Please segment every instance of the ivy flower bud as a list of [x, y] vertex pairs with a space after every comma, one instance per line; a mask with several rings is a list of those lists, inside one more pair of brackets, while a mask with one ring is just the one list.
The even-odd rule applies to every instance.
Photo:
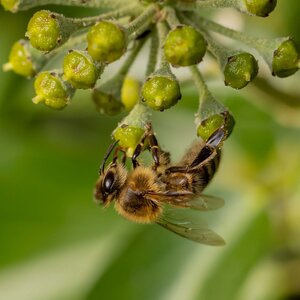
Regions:
[[16, 11], [20, 1], [18, 0], [0, 0], [0, 2], [4, 8], [4, 9], [9, 11], [14, 12]]
[[183, 25], [179, 25], [169, 32], [166, 39], [164, 47], [164, 52], [167, 60], [175, 67], [184, 66], [188, 66], [192, 65], [197, 64], [201, 61], [206, 51], [207, 45], [205, 40], [201, 33], [197, 30], [191, 26]]
[[91, 27], [87, 35], [88, 51], [92, 58], [97, 61], [108, 64], [118, 59], [123, 55], [126, 50], [127, 44], [127, 40], [125, 32], [120, 26], [112, 22], [102, 21]]
[[272, 67], [272, 75], [284, 78], [282, 77], [287, 77], [297, 72], [300, 66], [300, 58], [299, 51], [296, 46], [293, 40], [292, 39], [288, 39], [282, 43], [281, 44], [275, 51], [273, 56]]
[[131, 77], [126, 77], [123, 83], [122, 89], [121, 92], [121, 100], [127, 111], [130, 111], [138, 101], [139, 99], [140, 93], [140, 89], [141, 87], [140, 82]]
[[150, 107], [155, 110], [162, 111], [171, 107], [175, 105], [181, 98], [181, 94], [179, 85], [174, 75], [168, 70], [159, 69], [146, 80], [143, 85], [141, 93], [142, 95], [142, 101], [146, 103]]
[[100, 63], [95, 63], [89, 54], [85, 51], [76, 50], [72, 50], [64, 57], [63, 64], [63, 71], [64, 79], [68, 81], [74, 88], [79, 89], [86, 89], [94, 87], [95, 84], [103, 68]]
[[220, 103], [216, 100], [208, 89], [197, 67], [190, 67], [196, 84], [199, 89], [199, 107], [197, 112], [195, 115], [195, 122], [197, 130], [197, 135], [201, 137], [205, 142], [217, 129], [222, 128], [224, 133], [222, 140], [223, 141], [228, 138], [232, 131], [235, 123], [233, 118], [226, 108]]
[[115, 140], [119, 140], [119, 146], [126, 150], [127, 156], [131, 157], [136, 147], [139, 143], [145, 131], [144, 129], [136, 126], [128, 125], [124, 124], [120, 126], [113, 132], [113, 138], [114, 136]]
[[12, 70], [16, 73], [23, 76], [28, 77], [32, 77], [41, 69], [45, 62], [45, 57], [38, 51], [31, 47], [30, 43], [26, 40], [20, 40], [15, 42], [10, 52], [9, 57], [9, 62], [3, 66], [4, 71]]
[[251, 14], [262, 17], [266, 17], [275, 9], [277, 2], [277, 0], [242, 0], [246, 6], [247, 11]]
[[68, 105], [71, 98], [74, 92], [74, 90], [67, 85], [61, 78], [57, 73], [51, 72], [46, 71], [39, 74], [36, 78], [34, 85], [36, 96], [31, 100], [36, 104], [43, 102], [47, 106], [51, 108], [59, 110], [63, 108]]
[[224, 69], [225, 85], [228, 85], [236, 89], [240, 89], [244, 87], [256, 77], [258, 72], [258, 64], [255, 58], [251, 53], [243, 52], [229, 57]]
[[30, 40], [31, 45], [35, 48], [42, 51], [50, 51], [64, 43], [69, 37], [79, 26], [73, 23], [69, 19], [64, 17], [63, 15], [54, 13], [46, 10], [42, 10], [35, 13], [28, 23], [27, 31], [26, 35]]
[[223, 128], [225, 135], [223, 140], [227, 139], [231, 133], [233, 129], [235, 122], [233, 116], [227, 111], [225, 111], [218, 114], [215, 114], [207, 118], [202, 120], [198, 120], [197, 129], [197, 135], [203, 139], [205, 141], [207, 141], [212, 134], [219, 128]]
[[103, 91], [100, 89], [94, 89], [92, 95], [93, 102], [95, 103], [96, 109], [96, 110], [102, 114], [105, 114], [111, 116], [115, 115], [120, 113], [123, 107], [122, 103], [111, 93], [107, 93]]

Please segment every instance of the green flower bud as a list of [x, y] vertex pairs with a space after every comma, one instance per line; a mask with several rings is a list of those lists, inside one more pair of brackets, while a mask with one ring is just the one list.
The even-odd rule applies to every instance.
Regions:
[[272, 73], [274, 76], [283, 77], [287, 77], [297, 72], [300, 66], [299, 51], [296, 46], [293, 40], [292, 39], [288, 39], [282, 43], [281, 44], [275, 51], [273, 56], [272, 67]]
[[150, 107], [155, 110], [162, 111], [171, 107], [177, 103], [181, 98], [181, 94], [179, 85], [177, 81], [173, 76], [161, 75], [157, 72], [148, 78], [143, 85], [142, 90], [142, 100]]
[[223, 140], [227, 139], [231, 132], [234, 126], [234, 119], [225, 107], [215, 99], [208, 89], [197, 67], [192, 67], [191, 69], [194, 78], [199, 89], [199, 106], [198, 111], [195, 115], [195, 122], [197, 130], [197, 133], [205, 142], [217, 129], [222, 128], [225, 134]]
[[121, 100], [127, 111], [130, 111], [138, 101], [139, 99], [140, 93], [140, 89], [141, 87], [140, 82], [131, 77], [126, 77], [123, 83], [122, 89], [121, 92]]
[[119, 146], [120, 146], [124, 149], [126, 149], [126, 152], [128, 157], [132, 157], [133, 154], [136, 147], [139, 143], [145, 131], [144, 129], [139, 127], [124, 124], [119, 127], [113, 132], [113, 136], [115, 140], [119, 140]]
[[23, 76], [28, 77], [32, 77], [41, 69], [45, 62], [45, 57], [38, 51], [32, 48], [27, 40], [20, 40], [15, 42], [10, 52], [9, 57], [9, 62], [3, 66], [4, 71], [12, 70], [16, 73]]
[[36, 104], [43, 102], [47, 106], [51, 108], [59, 110], [63, 108], [68, 105], [71, 98], [74, 92], [74, 90], [67, 86], [60, 76], [53, 72], [46, 71], [39, 74], [36, 78], [34, 85], [35, 91], [37, 96], [31, 100]]
[[171, 30], [167, 36], [165, 43], [164, 48], [165, 55], [167, 59], [172, 65], [176, 67], [181, 66], [188, 66], [192, 65], [197, 64], [201, 61], [206, 51], [207, 45], [205, 40], [201, 33], [197, 30], [191, 26], [179, 25], [175, 29]]
[[5, 10], [12, 11], [10, 12], [15, 12], [17, 9], [20, 1], [18, 0], [2, 0], [0, 1]]
[[78, 25], [76, 25], [62, 15], [58, 14], [45, 10], [37, 11], [30, 20], [28, 24], [26, 36], [30, 39], [31, 45], [35, 48], [39, 50], [46, 51], [50, 51], [64, 43], [75, 30], [78, 29]]
[[247, 10], [249, 13], [257, 16], [264, 17], [268, 16], [275, 8], [277, 3], [277, 0], [243, 0], [245, 3]]
[[95, 84], [103, 68], [100, 64], [94, 62], [90, 55], [86, 51], [72, 50], [64, 57], [63, 66], [63, 71], [64, 79], [68, 81], [74, 88], [79, 89], [86, 89], [94, 87]]
[[227, 139], [231, 133], [233, 129], [235, 123], [234, 119], [231, 114], [227, 111], [225, 111], [219, 114], [215, 114], [199, 122], [197, 129], [197, 135], [203, 139], [206, 142], [209, 138], [217, 129], [222, 128], [224, 129], [225, 135], [223, 140]]
[[87, 35], [88, 47], [88, 51], [92, 58], [97, 61], [104, 63], [110, 63], [120, 58], [124, 53], [126, 51], [127, 43], [125, 32], [121, 27], [114, 23], [106, 21], [102, 21], [91, 27]]
[[123, 106], [121, 102], [112, 94], [111, 93], [107, 93], [99, 89], [94, 89], [92, 94], [92, 98], [96, 106], [96, 110], [101, 113], [104, 114], [111, 116], [115, 115], [121, 112]]
[[255, 58], [252, 54], [244, 52], [245, 53], [240, 53], [229, 57], [224, 69], [225, 85], [228, 85], [236, 89], [240, 89], [244, 87], [256, 77], [258, 72], [258, 64]]

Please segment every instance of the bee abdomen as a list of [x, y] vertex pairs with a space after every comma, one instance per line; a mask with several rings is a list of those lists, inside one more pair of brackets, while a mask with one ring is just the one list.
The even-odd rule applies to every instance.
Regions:
[[216, 152], [218, 153], [210, 160], [205, 164], [202, 165], [199, 169], [199, 174], [201, 178], [202, 188], [203, 189], [207, 186], [214, 176], [218, 168], [220, 160], [220, 152]]

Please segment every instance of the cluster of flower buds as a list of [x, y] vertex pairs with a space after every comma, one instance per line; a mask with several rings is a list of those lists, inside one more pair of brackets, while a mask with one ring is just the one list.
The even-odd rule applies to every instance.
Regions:
[[[33, 15], [28, 24], [26, 38], [16, 42], [12, 47], [8, 62], [3, 66], [4, 70], [12, 70], [19, 74], [29, 78], [35, 78], [34, 87], [37, 95], [32, 99], [34, 103], [43, 103], [52, 109], [61, 109], [70, 104], [73, 96], [77, 89], [91, 89], [92, 99], [98, 112], [109, 115], [114, 115], [123, 111], [129, 112], [113, 133], [114, 137], [130, 156], [143, 133], [145, 124], [150, 121], [152, 110], [163, 111], [172, 107], [182, 98], [179, 84], [171, 68], [189, 68], [199, 92], [199, 108], [195, 119], [197, 135], [206, 141], [216, 129], [222, 127], [226, 133], [224, 139], [229, 136], [234, 125], [234, 120], [228, 109], [218, 102], [208, 89], [197, 66], [203, 61], [206, 53], [210, 52], [217, 61], [223, 76], [225, 85], [235, 89], [245, 88], [258, 74], [258, 63], [254, 53], [259, 53], [269, 66], [272, 76], [286, 77], [295, 73], [299, 68], [299, 51], [290, 37], [272, 39], [268, 38], [258, 38], [230, 29], [203, 17], [198, 13], [206, 8], [234, 8], [243, 13], [255, 16], [267, 17], [276, 8], [277, 0], [180, 0], [175, 1], [159, 0], [113, 0], [109, 1], [91, 0], [87, 1], [77, 0], [0, 0], [5, 9], [15, 12], [44, 4], [56, 4], [91, 7], [105, 12], [96, 16], [81, 18], [70, 18], [60, 14], [46, 10], [40, 10]], [[142, 84], [127, 76], [132, 65], [148, 38], [150, 42], [148, 62], [145, 67], [145, 77]], [[224, 46], [211, 35], [212, 31], [240, 42], [241, 49], [232, 49]], [[124, 62], [117, 74], [105, 80], [100, 77], [110, 64], [122, 58]], [[62, 55], [61, 68], [51, 69], [52, 62], [57, 60]], [[244, 46], [255, 51], [248, 52]]]

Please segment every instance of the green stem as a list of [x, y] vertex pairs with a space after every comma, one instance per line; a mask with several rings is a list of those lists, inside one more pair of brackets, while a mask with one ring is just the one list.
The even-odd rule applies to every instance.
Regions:
[[199, 0], [191, 3], [187, 3], [177, 2], [175, 5], [177, 8], [183, 11], [195, 11], [204, 8], [229, 8], [231, 7], [239, 9], [241, 8], [238, 0]]
[[129, 36], [129, 40], [131, 40], [135, 39], [140, 35], [147, 30], [152, 23], [155, 15], [158, 12], [159, 8], [156, 4], [152, 4], [154, 5], [149, 5], [140, 16], [135, 19], [130, 23], [128, 25], [124, 26], [128, 36]]
[[[240, 32], [226, 27], [197, 15], [197, 18], [194, 18], [199, 29], [203, 28], [214, 31], [225, 36], [238, 41], [245, 44], [250, 48], [255, 49], [259, 54], [263, 56], [265, 60], [268, 64], [272, 70], [272, 64], [274, 51], [285, 41], [289, 39], [285, 37], [281, 38], [270, 39], [266, 38], [259, 38], [249, 35], [244, 32]], [[192, 13], [187, 15], [193, 17]]]
[[120, 7], [128, 5], [128, 2], [138, 4], [138, 1], [134, 0], [16, 0], [13, 7], [10, 10], [13, 12], [15, 12], [23, 10], [27, 10], [34, 7], [46, 5], [51, 4], [69, 6], [89, 7], [110, 10], [120, 8]]
[[168, 6], [164, 8], [164, 12], [166, 13], [166, 20], [168, 24], [171, 28], [175, 28], [179, 25], [181, 24], [181, 23], [178, 18], [176, 14], [175, 8]]
[[[194, 65], [194, 66], [189, 67], [194, 82], [200, 95], [199, 99], [199, 103], [203, 98], [202, 95], [209, 93], [210, 95], [210, 93], [206, 84], [197, 66]], [[199, 104], [200, 106], [200, 103]]]
[[155, 68], [157, 63], [157, 59], [159, 44], [159, 42], [156, 29], [154, 29], [151, 36], [151, 42], [149, 51], [149, 55], [148, 62], [146, 70], [146, 77], [147, 77], [155, 71]]
[[157, 28], [159, 44], [160, 54], [160, 58], [159, 69], [166, 72], [166, 73], [170, 73], [171, 71], [169, 63], [166, 58], [164, 52], [163, 45], [164, 47], [164, 42], [166, 38], [169, 31], [167, 24], [163, 21], [157, 23]]
[[113, 19], [119, 19], [126, 16], [133, 16], [137, 15], [140, 11], [139, 7], [135, 4], [131, 4], [124, 8], [117, 9], [111, 12], [106, 13], [96, 16], [92, 17], [80, 18], [68, 18], [71, 22], [81, 27], [82, 28], [88, 27], [102, 20]]
[[272, 40], [268, 39], [254, 37], [249, 35], [244, 32], [240, 32], [221, 25], [210, 20], [209, 20], [197, 15], [197, 25], [207, 29], [211, 30], [228, 37], [235, 40], [239, 41], [252, 48], [254, 48], [260, 51], [261, 52], [265, 52], [266, 49], [270, 49], [269, 43]]
[[134, 48], [128, 56], [126, 60], [122, 66], [119, 70], [118, 75], [122, 77], [124, 79], [133, 63], [135, 60], [142, 47], [147, 39], [148, 38], [144, 38], [135, 42], [136, 44]]
[[134, 107], [130, 112], [121, 122], [117, 127], [121, 127], [123, 123], [124, 124], [132, 126], [141, 128], [145, 128], [146, 123], [150, 122], [152, 113], [151, 109], [147, 106], [139, 102]]

